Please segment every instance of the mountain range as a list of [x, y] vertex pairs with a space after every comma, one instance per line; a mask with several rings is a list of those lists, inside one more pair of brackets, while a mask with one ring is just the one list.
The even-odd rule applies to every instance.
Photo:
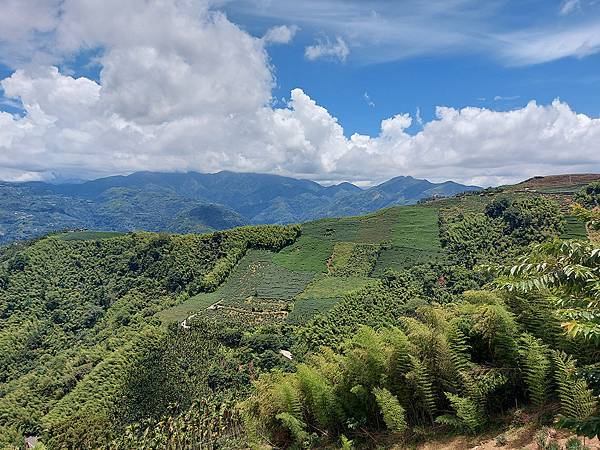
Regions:
[[224, 171], [210, 174], [193, 172], [181, 173], [138, 172], [125, 176], [114, 176], [78, 183], [53, 184], [42, 182], [8, 183], [0, 181], [0, 243], [29, 238], [64, 229], [82, 229], [116, 231], [146, 230], [182, 233], [218, 230], [246, 224], [280, 224], [302, 222], [320, 218], [365, 214], [388, 206], [413, 204], [431, 196], [451, 196], [462, 192], [482, 189], [453, 182], [434, 183], [408, 176], [396, 177], [376, 186], [364, 189], [347, 182], [330, 186], [324, 186], [313, 181], [273, 175]]

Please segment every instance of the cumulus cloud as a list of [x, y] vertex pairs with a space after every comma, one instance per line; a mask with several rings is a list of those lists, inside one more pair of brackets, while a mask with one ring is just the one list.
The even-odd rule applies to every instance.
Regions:
[[331, 41], [328, 37], [323, 39], [319, 39], [316, 44], [305, 47], [305, 56], [307, 59], [312, 61], [318, 59], [336, 59], [340, 61], [345, 61], [350, 52], [348, 46], [342, 37], [338, 36], [335, 41]]
[[[524, 108], [503, 112], [471, 107], [460, 109], [439, 106], [434, 119], [425, 123], [420, 115], [398, 114], [382, 121], [379, 133], [373, 136], [346, 133], [336, 118], [301, 89], [294, 89], [284, 107], [273, 107], [271, 94], [275, 82], [263, 39], [253, 37], [219, 14], [197, 1], [166, 2], [135, 0], [122, 4], [116, 1], [66, 0], [59, 18], [39, 23], [49, 27], [54, 44], [47, 59], [98, 47], [101, 70], [98, 80], [73, 76], [36, 57], [19, 67], [0, 83], [7, 99], [20, 104], [24, 114], [0, 113], [0, 178], [12, 180], [44, 179], [58, 174], [63, 177], [97, 176], [141, 170], [183, 171], [192, 170], [207, 172], [226, 170], [267, 172], [331, 181], [347, 180], [367, 184], [402, 174], [424, 177], [437, 181], [448, 179], [485, 185], [513, 181], [537, 174], [597, 171], [600, 165], [600, 119], [578, 114], [558, 99], [549, 105], [527, 104]], [[414, 118], [422, 126], [417, 134], [408, 132]], [[122, 5], [122, 14], [112, 18], [115, 5]], [[39, 47], [32, 55], [47, 51]]]
[[294, 25], [290, 26], [282, 25], [269, 28], [265, 34], [262, 39], [266, 44], [286, 44], [291, 42], [295, 35], [298, 30], [298, 27]]

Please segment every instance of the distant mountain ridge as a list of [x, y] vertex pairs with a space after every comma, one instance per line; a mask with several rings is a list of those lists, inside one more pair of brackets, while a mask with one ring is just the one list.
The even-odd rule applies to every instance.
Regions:
[[0, 183], [0, 242], [32, 237], [56, 230], [78, 228], [118, 231], [138, 230], [180, 232], [201, 232], [248, 224], [301, 222], [326, 217], [365, 214], [388, 206], [413, 204], [422, 199], [433, 196], [450, 196], [462, 192], [482, 189], [476, 186], [466, 186], [453, 182], [435, 183], [406, 176], [399, 176], [371, 188], [363, 189], [347, 182], [325, 187], [313, 181], [275, 175], [251, 173], [223, 172], [209, 174], [195, 172], [181, 173], [138, 172], [125, 176], [113, 176], [80, 183], [53, 184], [44, 182]]

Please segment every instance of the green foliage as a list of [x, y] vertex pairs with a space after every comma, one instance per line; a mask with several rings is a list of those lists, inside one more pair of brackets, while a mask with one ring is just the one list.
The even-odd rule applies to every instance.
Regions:
[[162, 335], [154, 314], [200, 289], [207, 289], [217, 280], [222, 279], [247, 249], [262, 248], [278, 249], [294, 241], [300, 228], [271, 226], [239, 229], [208, 235], [169, 236], [146, 233], [136, 233], [100, 240], [64, 240], [52, 235], [31, 244], [4, 250], [0, 264], [4, 272], [4, 286], [0, 292], [0, 427], [10, 423], [30, 434], [39, 435], [44, 429], [50, 446], [92, 447], [111, 438], [115, 425], [111, 409], [131, 368], [144, 359], [145, 341], [153, 342]]
[[553, 351], [554, 373], [554, 379], [557, 386], [558, 396], [560, 400], [561, 412], [564, 416], [581, 420], [589, 418], [595, 411], [597, 403], [593, 394], [584, 380], [575, 378], [575, 362], [573, 358], [563, 352]]
[[293, 245], [292, 245], [280, 252], [273, 258], [273, 262], [290, 270], [312, 272], [327, 272], [326, 260], [330, 257], [333, 247], [333, 242], [326, 240], [320, 240], [304, 233]]
[[445, 393], [451, 405], [455, 412], [455, 415], [449, 415], [447, 414], [436, 417], [436, 422], [450, 426], [460, 431], [465, 431], [471, 433], [478, 431], [485, 424], [485, 419], [482, 415], [480, 409], [473, 399], [463, 397], [449, 393]]
[[10, 450], [15, 449], [15, 450], [23, 448], [25, 443], [24, 436], [16, 428], [9, 426], [0, 426], [0, 448]]
[[432, 263], [444, 263], [446, 256], [445, 252], [438, 248], [438, 240], [435, 240], [436, 248], [430, 249], [418, 249], [410, 247], [401, 246], [397, 246], [386, 243], [382, 245], [375, 265], [372, 272], [372, 276], [382, 277], [388, 269], [398, 271], [420, 265]]
[[452, 257], [470, 267], [482, 262], [498, 261], [506, 258], [507, 254], [514, 253], [519, 247], [527, 245], [533, 242], [541, 242], [560, 235], [564, 227], [564, 221], [557, 203], [540, 196], [533, 197], [515, 198], [501, 197], [487, 204], [485, 208], [485, 213], [476, 213], [441, 216], [441, 241]]
[[586, 226], [590, 240], [598, 244], [600, 243], [600, 238], [599, 234], [600, 228], [600, 209], [598, 206], [592, 210], [585, 209], [585, 208], [578, 204], [574, 204], [572, 207], [572, 212], [575, 217], [586, 224]]
[[[276, 415], [285, 412], [294, 416], [304, 431], [317, 430], [320, 440], [352, 432], [359, 426], [375, 431], [382, 426], [375, 420], [380, 414], [387, 429], [400, 432], [436, 421], [469, 433], [480, 432], [487, 424], [491, 413], [514, 403], [520, 393], [518, 387], [524, 384], [531, 388], [531, 394], [541, 401], [551, 394], [551, 386], [540, 375], [550, 375], [549, 362], [538, 355], [545, 347], [529, 335], [522, 334], [515, 319], [498, 296], [490, 292], [468, 292], [463, 301], [440, 307], [425, 306], [414, 310], [410, 317], [391, 318], [384, 328], [357, 326], [350, 337], [338, 346], [339, 353], [325, 347], [298, 365], [295, 373], [262, 375], [256, 385], [257, 389], [244, 404], [248, 424], [278, 446], [284, 443], [277, 440], [281, 430]], [[389, 280], [389, 290], [400, 280]], [[539, 360], [547, 364], [541, 368], [534, 366]], [[522, 359], [523, 371], [517, 370]]]
[[573, 438], [569, 438], [565, 444], [565, 450], [583, 450], [584, 447], [581, 441], [576, 437], [571, 437]]
[[336, 347], [355, 333], [361, 325], [376, 326], [389, 324], [401, 317], [405, 311], [414, 309], [415, 306], [423, 303], [410, 303], [418, 292], [407, 277], [397, 277], [392, 275], [388, 278], [345, 295], [343, 299], [337, 303], [323, 316], [316, 316], [304, 327], [298, 330], [298, 345], [304, 349], [317, 349], [322, 345]]
[[347, 438], [347, 437], [343, 435], [342, 434], [340, 438], [341, 444], [341, 449], [339, 450], [352, 450], [353, 448], [353, 441]]
[[596, 207], [600, 207], [600, 182], [593, 182], [581, 189], [573, 196], [573, 200], [586, 208], [591, 209]]
[[257, 316], [263, 312], [288, 310], [294, 297], [301, 292], [313, 278], [314, 274], [310, 272], [295, 272], [280, 266], [273, 264], [272, 260], [275, 254], [271, 251], [250, 249], [240, 260], [232, 270], [227, 279], [213, 292], [199, 294], [171, 308], [161, 312], [158, 316], [167, 321], [177, 320], [182, 321], [192, 314], [205, 312], [210, 307], [219, 308], [213, 312], [219, 317], [227, 313], [231, 316], [256, 313]]
[[310, 436], [306, 429], [306, 424], [292, 415], [286, 412], [281, 413], [277, 414], [276, 418], [280, 420], [284, 427], [288, 429], [296, 445], [306, 449]]
[[519, 258], [518, 264], [495, 268], [496, 273], [501, 275], [495, 283], [498, 287], [512, 293], [521, 293], [538, 292], [543, 294], [559, 308], [557, 313], [563, 324], [563, 328], [572, 336], [582, 336], [587, 339], [598, 339], [600, 335], [600, 249], [591, 243], [579, 241], [555, 241], [534, 245], [529, 253]]
[[192, 448], [196, 449], [213, 448], [219, 448], [233, 450], [245, 447], [246, 441], [239, 416], [232, 407], [231, 403], [211, 398], [206, 398], [193, 403], [189, 409], [180, 413], [171, 412], [157, 419], [146, 419], [125, 428], [117, 437], [104, 447], [108, 450], [153, 449], [163, 448], [176, 449]]
[[407, 427], [405, 416], [405, 410], [400, 404], [397, 398], [391, 392], [384, 388], [374, 388], [373, 393], [387, 427], [391, 431], [401, 433], [405, 431]]
[[561, 239], [577, 239], [584, 240], [588, 238], [586, 227], [586, 221], [581, 219], [575, 215], [566, 215], [565, 218], [565, 228], [563, 232], [560, 236]]
[[517, 244], [528, 244], [532, 242], [541, 242], [559, 235], [565, 227], [558, 203], [540, 196], [535, 197], [517, 198], [506, 209], [502, 215], [502, 218], [506, 225], [506, 231]]
[[509, 240], [503, 233], [502, 226], [493, 219], [483, 214], [478, 213], [465, 216], [459, 220], [454, 221], [444, 225], [442, 229], [442, 244], [446, 249], [456, 260], [464, 263], [467, 267], [472, 268], [478, 261], [494, 259], [506, 251], [510, 244]]
[[329, 262], [330, 274], [337, 276], [348, 277], [355, 276], [368, 276], [372, 271], [378, 256], [379, 246], [372, 244], [359, 244], [343, 242], [339, 242], [335, 244], [332, 255]]
[[584, 436], [591, 439], [600, 436], [600, 416], [591, 416], [585, 419], [579, 419], [572, 417], [563, 417], [559, 417], [557, 424], [558, 427], [569, 429], [579, 436]]
[[548, 353], [548, 348], [537, 339], [528, 334], [524, 334], [521, 339], [519, 348], [520, 366], [522, 369], [524, 380], [533, 405], [538, 406], [545, 404], [548, 399], [550, 388], [551, 362]]
[[[598, 262], [591, 243], [571, 243], [556, 250], [551, 242], [532, 247], [525, 259], [514, 261], [524, 245], [560, 232], [553, 204], [512, 197], [487, 205], [489, 197], [477, 195], [468, 201], [474, 208], [457, 213], [444, 206], [461, 200], [435, 202], [436, 207], [393, 208], [363, 217], [321, 220], [299, 227], [248, 227], [201, 236], [177, 236], [136, 233], [102, 239], [87, 234], [70, 240], [61, 235], [0, 249], [0, 428], [40, 435], [51, 448], [245, 448], [266, 443], [279, 448], [318, 448], [335, 445], [366, 447], [365, 439], [391, 432], [409, 436], [439, 422], [471, 434], [483, 430], [498, 414], [517, 404], [540, 406], [559, 399], [565, 412], [584, 411], [593, 419], [597, 343], [580, 332], [572, 339], [561, 333], [561, 319], [576, 300], [581, 316], [577, 323], [594, 321]], [[476, 263], [509, 261], [520, 269], [499, 269], [498, 291], [480, 290], [492, 275], [470, 269]], [[386, 265], [401, 269], [396, 272], [383, 270]], [[440, 231], [446, 248], [440, 249]]]

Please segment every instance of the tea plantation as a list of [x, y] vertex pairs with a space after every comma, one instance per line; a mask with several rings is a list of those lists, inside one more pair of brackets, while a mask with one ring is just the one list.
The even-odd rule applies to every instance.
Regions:
[[198, 294], [180, 304], [159, 313], [160, 320], [181, 322], [192, 315], [240, 320], [249, 323], [284, 320], [296, 324], [305, 322], [316, 314], [328, 311], [344, 295], [374, 282], [376, 278], [383, 276], [386, 270], [404, 268], [445, 258], [440, 245], [437, 209], [427, 206], [410, 206], [389, 208], [366, 216], [319, 220], [302, 225], [301, 236], [291, 245], [276, 253], [265, 250], [250, 250], [239, 262], [224, 283], [214, 292]]

